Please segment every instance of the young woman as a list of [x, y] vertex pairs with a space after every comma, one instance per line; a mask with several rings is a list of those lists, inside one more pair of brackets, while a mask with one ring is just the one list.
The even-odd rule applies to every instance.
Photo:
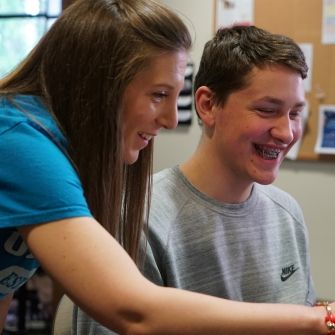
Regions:
[[183, 79], [191, 38], [184, 24], [173, 12], [150, 0], [78, 0], [68, 8], [31, 53], [17, 69], [0, 82], [0, 212], [1, 240], [0, 283], [0, 308], [2, 329], [11, 295], [18, 287], [28, 280], [40, 263], [75, 302], [99, 322], [122, 334], [231, 334], [245, 332], [252, 334], [325, 334], [324, 309], [290, 306], [277, 318], [278, 312], [284, 306], [242, 304], [175, 289], [158, 287], [142, 276], [132, 260], [138, 261], [138, 246], [145, 219], [150, 186], [152, 140], [162, 128], [174, 128], [177, 122], [176, 100], [183, 84]]

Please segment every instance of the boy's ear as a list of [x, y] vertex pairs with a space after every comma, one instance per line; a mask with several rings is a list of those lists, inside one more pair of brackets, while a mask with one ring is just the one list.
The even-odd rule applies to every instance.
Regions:
[[215, 114], [214, 95], [211, 89], [206, 86], [201, 86], [196, 90], [195, 94], [195, 98], [196, 110], [202, 122], [205, 126], [210, 127], [214, 126], [215, 122]]

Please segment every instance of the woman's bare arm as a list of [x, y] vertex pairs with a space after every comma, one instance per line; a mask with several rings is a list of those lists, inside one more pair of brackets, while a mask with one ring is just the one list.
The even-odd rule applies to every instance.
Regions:
[[19, 229], [30, 249], [46, 271], [60, 284], [75, 303], [100, 323], [122, 334], [182, 334], [186, 335], [209, 334], [253, 334], [290, 335], [327, 334], [324, 322], [325, 311], [323, 307], [312, 308], [303, 306], [272, 304], [256, 304], [236, 302], [171, 288], [164, 288], [155, 285], [143, 277], [131, 259], [110, 234], [91, 218], [75, 218]]

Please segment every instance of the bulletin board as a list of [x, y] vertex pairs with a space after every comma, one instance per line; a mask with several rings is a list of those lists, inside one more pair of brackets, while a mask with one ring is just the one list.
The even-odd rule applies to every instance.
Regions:
[[[300, 160], [327, 160], [335, 161], [335, 155], [323, 154], [319, 154], [314, 152], [318, 131], [318, 127], [319, 109], [320, 105], [331, 105], [335, 104], [335, 44], [322, 44], [322, 0], [254, 0], [254, 24], [273, 33], [283, 34], [292, 38], [298, 43], [311, 43], [313, 46], [313, 58], [311, 90], [306, 95], [309, 106], [309, 113], [297, 159]], [[217, 26], [215, 22], [215, 31]]]

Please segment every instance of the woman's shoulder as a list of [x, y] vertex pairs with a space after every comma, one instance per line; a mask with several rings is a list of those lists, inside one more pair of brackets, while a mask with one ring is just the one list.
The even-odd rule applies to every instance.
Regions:
[[38, 133], [43, 133], [43, 135], [47, 137], [58, 145], [65, 149], [66, 145], [66, 141], [55, 120], [48, 110], [40, 97], [32, 95], [15, 95], [10, 97], [0, 96], [0, 136], [9, 133], [15, 133], [15, 136], [19, 136], [23, 129], [32, 128]]

